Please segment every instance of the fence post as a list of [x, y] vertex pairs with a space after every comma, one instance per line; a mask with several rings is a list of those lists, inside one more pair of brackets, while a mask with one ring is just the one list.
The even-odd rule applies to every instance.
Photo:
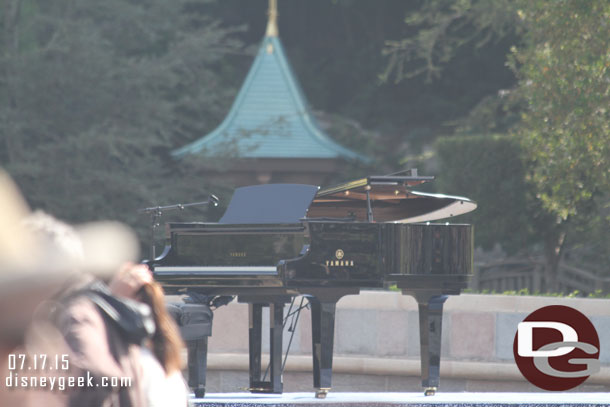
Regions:
[[474, 263], [473, 271], [473, 275], [471, 280], [470, 283], [470, 288], [474, 291], [479, 291], [480, 289], [480, 269], [481, 265], [477, 263]]
[[533, 276], [532, 281], [533, 279], [532, 293], [539, 292], [541, 291], [541, 284], [542, 274], [540, 270], [540, 266], [539, 265], [535, 265], [533, 269]]

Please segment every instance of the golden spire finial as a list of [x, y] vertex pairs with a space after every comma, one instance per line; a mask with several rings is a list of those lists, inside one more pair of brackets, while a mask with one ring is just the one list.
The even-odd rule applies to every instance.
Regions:
[[266, 32], [266, 37], [278, 37], [278, 31], [277, 20], [278, 16], [277, 7], [277, 0], [269, 0], [268, 21]]

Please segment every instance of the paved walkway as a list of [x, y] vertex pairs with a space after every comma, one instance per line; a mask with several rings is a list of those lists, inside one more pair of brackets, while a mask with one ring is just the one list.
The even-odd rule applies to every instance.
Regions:
[[326, 404], [334, 407], [351, 406], [369, 406], [378, 407], [382, 406], [435, 407], [441, 406], [445, 407], [488, 406], [504, 406], [508, 407], [519, 406], [551, 407], [592, 406], [610, 406], [610, 394], [606, 393], [468, 393], [440, 393], [434, 396], [427, 397], [420, 393], [329, 393], [326, 399], [316, 399], [312, 393], [285, 393], [281, 395], [276, 395], [241, 393], [211, 393], [203, 399], [193, 399], [194, 405], [198, 407], [238, 407], [242, 406], [249, 407], [260, 406], [269, 407], [273, 406], [290, 407], [310, 406], [314, 404]]

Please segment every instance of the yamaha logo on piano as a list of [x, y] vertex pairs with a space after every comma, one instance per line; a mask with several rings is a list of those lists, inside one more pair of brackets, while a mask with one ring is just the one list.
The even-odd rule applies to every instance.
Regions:
[[246, 252], [229, 252], [229, 256], [232, 257], [246, 257]]
[[337, 249], [335, 253], [335, 256], [336, 260], [326, 260], [326, 266], [337, 267], [337, 266], [342, 267], [350, 267], [354, 266], [354, 261], [352, 260], [348, 260], [344, 259], [345, 254], [343, 250], [341, 249]]

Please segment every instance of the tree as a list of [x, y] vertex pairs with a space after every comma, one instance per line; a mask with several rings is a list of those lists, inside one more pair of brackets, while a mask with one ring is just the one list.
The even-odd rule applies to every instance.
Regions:
[[512, 63], [519, 80], [517, 96], [524, 99], [527, 104], [518, 131], [531, 161], [532, 180], [537, 186], [540, 198], [546, 208], [562, 220], [591, 211], [591, 204], [595, 197], [606, 194], [610, 187], [610, 55], [609, 49], [610, 37], [610, 3], [603, 1], [585, 2], [570, 0], [560, 2], [536, 1], [522, 1], [519, 14], [526, 28], [524, 45], [513, 49]]
[[536, 227], [546, 259], [547, 290], [556, 290], [558, 266], [566, 247], [568, 233], [580, 240], [573, 242], [573, 247], [587, 245], [587, 234], [582, 231], [587, 228], [595, 232], [596, 240], [602, 235], [608, 236], [610, 218], [607, 213], [609, 204], [610, 111], [609, 45], [610, 41], [610, 3], [600, 0], [585, 2], [573, 0], [552, 1], [546, 0], [499, 1], [493, 2], [478, 0], [448, 1], [438, 0], [425, 3], [416, 11], [407, 16], [406, 23], [417, 30], [414, 35], [399, 41], [389, 42], [385, 50], [390, 57], [386, 74], [392, 74], [399, 81], [414, 75], [426, 74], [429, 81], [442, 76], [442, 69], [467, 44], [478, 44], [512, 33], [518, 34], [508, 60], [519, 81], [515, 87], [499, 95], [486, 98], [456, 128], [457, 134], [488, 134], [499, 131], [509, 134], [521, 143], [525, 166], [524, 177], [530, 191], [535, 191], [535, 198], [527, 205], [529, 222]]
[[514, 137], [482, 135], [478, 136], [446, 137], [438, 139], [435, 145], [439, 162], [438, 187], [445, 193], [465, 196], [476, 201], [478, 205], [477, 210], [460, 218], [459, 222], [474, 223], [476, 228], [475, 239], [476, 246], [485, 249], [491, 249], [499, 243], [508, 254], [520, 253], [537, 237], [534, 228], [530, 227], [531, 221], [528, 217], [529, 213], [529, 188], [525, 181], [521, 147]]
[[231, 101], [232, 93], [219, 72], [226, 56], [241, 52], [241, 44], [233, 38], [234, 28], [221, 28], [217, 22], [201, 14], [186, 12], [184, 7], [208, 1], [196, 0], [134, 2], [125, 0], [93, 1], [4, 0], [3, 37], [0, 65], [3, 69], [0, 79], [0, 160], [16, 179], [33, 207], [42, 208], [62, 218], [75, 222], [104, 218], [118, 219], [143, 228], [147, 221], [137, 217], [135, 208], [205, 197], [209, 181], [186, 174], [185, 166], [177, 166], [167, 156], [172, 148], [196, 137], [216, 124]]
[[443, 66], [456, 57], [457, 53], [462, 47], [474, 44], [475, 48], [479, 48], [491, 41], [496, 41], [519, 30], [516, 20], [515, 7], [511, 0], [497, 0], [492, 2], [485, 0], [431, 0], [423, 3], [420, 7], [409, 12], [404, 20], [407, 25], [416, 30], [414, 35], [398, 40], [387, 40], [383, 53], [389, 57], [387, 68], [381, 77], [386, 80], [393, 75], [396, 82], [413, 77], [425, 74], [428, 80], [437, 79], [441, 76]]
[[523, 47], [514, 47], [511, 62], [520, 81], [515, 96], [527, 102], [516, 132], [524, 144], [530, 170], [529, 178], [536, 188], [538, 197], [547, 211], [556, 217], [553, 234], [548, 234], [545, 250], [548, 265], [547, 280], [556, 288], [557, 267], [564, 249], [569, 229], [568, 221], [586, 224], [594, 219], [610, 226], [609, 219], [599, 218], [599, 207], [610, 203], [610, 64], [610, 4], [606, 1], [587, 1], [564, 0], [559, 2], [539, 1], [523, 1], [519, 3], [519, 15], [525, 27]]

